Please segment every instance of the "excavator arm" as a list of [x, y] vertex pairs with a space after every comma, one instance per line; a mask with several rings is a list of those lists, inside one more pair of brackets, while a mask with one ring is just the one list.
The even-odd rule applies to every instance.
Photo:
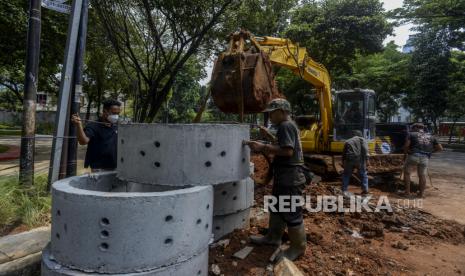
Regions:
[[250, 32], [242, 30], [231, 35], [228, 49], [218, 57], [212, 75], [212, 96], [216, 104], [222, 112], [239, 114], [242, 120], [244, 113], [258, 113], [262, 111], [270, 100], [280, 96], [275, 82], [272, 65], [286, 68], [314, 86], [320, 106], [320, 125], [315, 132], [317, 136], [314, 141], [320, 141], [312, 147], [318, 151], [326, 151], [329, 147], [329, 135], [333, 127], [332, 110], [332, 102], [329, 73], [325, 67], [312, 59], [308, 54], [305, 48], [286, 39], [271, 37], [254, 37]]
[[323, 139], [325, 142], [329, 141], [329, 134], [333, 126], [331, 87], [330, 89], [331, 82], [329, 74], [326, 68], [321, 64], [313, 60], [308, 54], [306, 48], [300, 46], [287, 39], [271, 37], [251, 37], [250, 40], [255, 40], [254, 44], [259, 46], [261, 50], [262, 50], [269, 55], [271, 63], [274, 65], [286, 68], [290, 70], [295, 74], [311, 84], [315, 87], [320, 106], [321, 124]]

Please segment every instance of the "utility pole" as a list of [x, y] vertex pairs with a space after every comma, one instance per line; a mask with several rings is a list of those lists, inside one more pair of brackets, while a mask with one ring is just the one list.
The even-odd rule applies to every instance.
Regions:
[[34, 184], [34, 159], [35, 137], [35, 126], [36, 97], [38, 82], [38, 73], [40, 50], [41, 20], [41, 0], [29, 0], [29, 18], [27, 40], [27, 48], [26, 61], [25, 80], [23, 104], [21, 148], [20, 165], [20, 184], [28, 186]]
[[[78, 37], [78, 41], [75, 64], [74, 71], [74, 86], [72, 91], [71, 100], [70, 116], [77, 113], [80, 114], [80, 101], [82, 93], [82, 77], [84, 68], [84, 64], [88, 19], [88, 10], [89, 0], [83, 0], [80, 24]], [[77, 173], [77, 155], [78, 145], [76, 136], [77, 132], [76, 126], [70, 123], [69, 128], [69, 133], [67, 163], [66, 177], [75, 176]]]
[[48, 183], [49, 185], [58, 180], [62, 150], [63, 148], [63, 139], [65, 135], [65, 124], [68, 119], [67, 112], [70, 96], [74, 66], [78, 34], [80, 22], [82, 6], [82, 0], [73, 0], [68, 29], [68, 35], [66, 45], [65, 54], [61, 79], [59, 95], [58, 106], [56, 115], [55, 136], [53, 140], [49, 174], [48, 177]]

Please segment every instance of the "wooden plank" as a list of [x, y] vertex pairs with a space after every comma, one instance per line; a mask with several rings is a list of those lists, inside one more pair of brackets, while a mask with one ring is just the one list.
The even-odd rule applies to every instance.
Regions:
[[0, 238], [0, 264], [2, 264], [13, 261], [20, 258], [39, 252], [41, 252], [50, 241], [50, 226], [46, 227], [42, 227], [34, 229], [30, 231], [12, 235], [7, 236]]
[[2, 276], [23, 275], [22, 271], [26, 270], [32, 266], [40, 264], [42, 252], [41, 251], [36, 253], [28, 255], [24, 257], [16, 259], [12, 261], [1, 264], [0, 265], [0, 276]]

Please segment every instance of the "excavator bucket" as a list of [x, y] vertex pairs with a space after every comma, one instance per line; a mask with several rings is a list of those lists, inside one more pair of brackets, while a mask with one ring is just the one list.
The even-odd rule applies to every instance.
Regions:
[[231, 44], [234, 49], [230, 49], [226, 52], [221, 54], [216, 61], [213, 69], [211, 87], [211, 94], [215, 104], [221, 111], [226, 113], [243, 114], [259, 113], [265, 109], [268, 102], [279, 96], [279, 93], [275, 81], [271, 63], [268, 55], [256, 47], [251, 46], [248, 50], [243, 51], [245, 38], [243, 32], [232, 36]]

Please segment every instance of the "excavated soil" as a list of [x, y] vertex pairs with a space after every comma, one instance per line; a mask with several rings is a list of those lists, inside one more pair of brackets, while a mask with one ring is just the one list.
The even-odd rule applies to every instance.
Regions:
[[[305, 255], [294, 262], [305, 275], [459, 275], [465, 272], [465, 226], [454, 221], [441, 219], [417, 207], [419, 201], [410, 201], [382, 191], [391, 190], [385, 187], [399, 184], [397, 183], [385, 183], [372, 189], [373, 197], [369, 204], [372, 208], [381, 195], [387, 195], [393, 211], [384, 210], [377, 212], [345, 213], [334, 212], [330, 213], [319, 212], [315, 213], [304, 212], [304, 222], [307, 233], [307, 249]], [[210, 250], [210, 269], [216, 265], [222, 275], [272, 275], [272, 264], [268, 261], [275, 248], [268, 246], [255, 246], [248, 242], [248, 235], [259, 233], [266, 234], [267, 220], [267, 213], [263, 212], [263, 196], [271, 193], [271, 184], [255, 184], [255, 208], [252, 216], [250, 229], [238, 230], [222, 239], [223, 245], [213, 244]], [[312, 201], [318, 195], [341, 195], [340, 182], [336, 180], [332, 182], [322, 182], [317, 185], [307, 187], [306, 194], [312, 196]], [[231, 255], [246, 246], [254, 246], [253, 251], [243, 260], [235, 258]], [[260, 169], [266, 167], [266, 161], [256, 163], [256, 177], [262, 177]], [[354, 193], [359, 191], [359, 187], [350, 187]], [[285, 233], [283, 241], [288, 239]], [[216, 275], [211, 270], [210, 275]]]

